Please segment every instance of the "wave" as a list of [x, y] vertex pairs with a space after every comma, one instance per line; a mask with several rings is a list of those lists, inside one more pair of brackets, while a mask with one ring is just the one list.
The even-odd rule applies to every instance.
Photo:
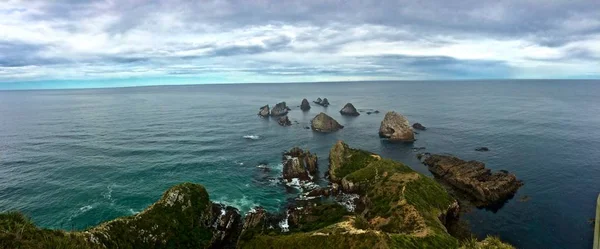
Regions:
[[256, 140], [260, 139], [260, 136], [256, 135], [246, 135], [242, 137], [246, 139]]

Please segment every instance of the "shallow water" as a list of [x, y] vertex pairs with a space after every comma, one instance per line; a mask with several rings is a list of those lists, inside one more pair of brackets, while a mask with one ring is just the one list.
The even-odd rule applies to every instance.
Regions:
[[[371, 82], [349, 83], [208, 85], [78, 90], [0, 91], [0, 211], [20, 210], [31, 216], [38, 225], [51, 228], [80, 229], [120, 216], [139, 212], [158, 199], [163, 191], [174, 184], [186, 181], [200, 183], [206, 186], [213, 200], [235, 206], [245, 211], [258, 204], [274, 211], [284, 206], [287, 199], [295, 196], [276, 180], [281, 173], [281, 152], [294, 146], [301, 146], [319, 154], [321, 175], [326, 171], [329, 148], [340, 138], [354, 147], [369, 150], [405, 163], [421, 173], [431, 175], [416, 159], [411, 145], [388, 143], [378, 138], [377, 132], [385, 111], [394, 110], [403, 114], [412, 122], [420, 122], [429, 129], [417, 135], [416, 147], [426, 147], [429, 152], [454, 154], [464, 159], [484, 161], [493, 170], [505, 169], [515, 173], [525, 184], [513, 199], [497, 212], [476, 209], [467, 216], [471, 227], [477, 235], [494, 234], [520, 248], [591, 248], [593, 227], [587, 220], [594, 217], [596, 198], [600, 189], [600, 146], [600, 81], [450, 81], [445, 82]], [[272, 105], [285, 100], [292, 109], [289, 119], [300, 122], [290, 127], [280, 127], [275, 120], [257, 118], [258, 108], [266, 104]], [[303, 128], [322, 110], [347, 127], [331, 135], [315, 133]], [[341, 117], [338, 111], [349, 101], [359, 109], [377, 109], [383, 113], [356, 117]], [[310, 112], [302, 113], [298, 106], [303, 98], [313, 99], [327, 97], [332, 105], [325, 108], [312, 104]], [[490, 152], [475, 152], [474, 147], [489, 146]], [[532, 198], [526, 202], [517, 201], [524, 194]], [[267, 162], [268, 169], [256, 167]]]

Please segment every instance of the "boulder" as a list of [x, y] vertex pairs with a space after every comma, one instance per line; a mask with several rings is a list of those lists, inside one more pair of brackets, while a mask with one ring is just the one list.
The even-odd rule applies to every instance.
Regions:
[[325, 107], [329, 106], [330, 105], [327, 98], [324, 98], [321, 102], [320, 104]]
[[360, 114], [357, 110], [351, 103], [347, 103], [340, 111], [340, 112], [342, 115], [353, 116], [359, 116]]
[[478, 161], [465, 161], [453, 156], [432, 154], [427, 157], [423, 162], [434, 175], [456, 189], [468, 195], [473, 201], [476, 206], [483, 207], [492, 205], [502, 203], [511, 198], [524, 183], [517, 179], [515, 175], [502, 170], [492, 174], [490, 169], [485, 168], [485, 164]]
[[294, 147], [289, 151], [283, 154], [282, 162], [283, 166], [283, 178], [288, 181], [291, 181], [292, 178], [297, 178], [302, 181], [310, 180], [312, 176], [316, 174], [318, 169], [318, 158], [315, 154], [311, 154], [310, 151], [304, 151], [298, 147]]
[[311, 107], [307, 99], [306, 98], [302, 100], [300, 108], [302, 111], [306, 111], [310, 110]]
[[419, 123], [415, 123], [411, 126], [415, 129], [418, 130], [426, 130], [426, 127]]
[[258, 115], [262, 117], [267, 117], [271, 114], [270, 113], [269, 105], [264, 105], [266, 106], [261, 107], [259, 111]]
[[311, 123], [311, 127], [313, 131], [322, 132], [334, 132], [339, 130], [343, 128], [343, 126], [339, 124], [336, 120], [326, 114], [322, 112], [321, 112], [312, 119]]
[[398, 113], [392, 111], [387, 113], [381, 123], [379, 131], [379, 137], [387, 138], [391, 141], [412, 142], [415, 140], [413, 131], [410, 126], [409, 121], [405, 117]]
[[280, 117], [278, 121], [278, 124], [282, 126], [291, 126], [292, 124], [287, 115]]
[[282, 102], [277, 104], [272, 108], [271, 112], [271, 116], [283, 116], [288, 114], [289, 109], [286, 104], [286, 102]]

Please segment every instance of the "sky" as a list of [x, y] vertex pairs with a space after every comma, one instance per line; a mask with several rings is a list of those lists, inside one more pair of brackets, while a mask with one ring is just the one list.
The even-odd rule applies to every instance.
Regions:
[[171, 84], [382, 80], [515, 79], [600, 79], [600, 0], [424, 0], [369, 1], [363, 0], [306, 0], [300, 1], [278, 0], [194, 1], [172, 0], [116, 0], [94, 1], [70, 0], [3, 0], [0, 6], [0, 88], [115, 86]]

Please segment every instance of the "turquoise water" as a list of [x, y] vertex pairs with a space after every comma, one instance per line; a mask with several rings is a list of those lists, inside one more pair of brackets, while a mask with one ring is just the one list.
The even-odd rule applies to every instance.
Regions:
[[[417, 135], [416, 147], [426, 147], [428, 152], [451, 153], [463, 158], [483, 161], [493, 170], [505, 169], [515, 173], [525, 184], [513, 199], [497, 212], [476, 209], [466, 216], [474, 232], [481, 236], [488, 233], [497, 235], [520, 248], [590, 248], [593, 228], [587, 220], [594, 217], [596, 195], [600, 192], [600, 94], [599, 81], [451, 81], [445, 82], [386, 82], [286, 84], [205, 85], [78, 90], [0, 91], [0, 211], [21, 210], [41, 226], [54, 228], [81, 229], [113, 218], [138, 212], [157, 200], [169, 186], [185, 181], [205, 184], [213, 200], [235, 206], [245, 211], [258, 204], [273, 210], [281, 209], [294, 194], [278, 183], [277, 178], [281, 173], [281, 152], [294, 146], [309, 148], [320, 156], [321, 175], [326, 171], [328, 150], [340, 138], [352, 146], [372, 151], [406, 163], [419, 172], [431, 175], [416, 159], [411, 145], [388, 143], [379, 139], [377, 133], [384, 114], [341, 117], [338, 111], [349, 101], [359, 109], [395, 110], [407, 116], [410, 121], [423, 123], [429, 129]], [[259, 106], [285, 101], [292, 107], [289, 119], [300, 122], [290, 127], [281, 127], [273, 120], [263, 120], [256, 116]], [[303, 128], [322, 110], [347, 127], [337, 133], [317, 134]], [[308, 114], [301, 112], [297, 106], [303, 98], [314, 99], [327, 96], [331, 104], [329, 109], [314, 105]], [[488, 146], [491, 152], [475, 152], [474, 147]], [[527, 203], [517, 201], [523, 194], [532, 197]], [[270, 170], [256, 168], [261, 163], [268, 163]], [[259, 139], [246, 139], [251, 134]]]

